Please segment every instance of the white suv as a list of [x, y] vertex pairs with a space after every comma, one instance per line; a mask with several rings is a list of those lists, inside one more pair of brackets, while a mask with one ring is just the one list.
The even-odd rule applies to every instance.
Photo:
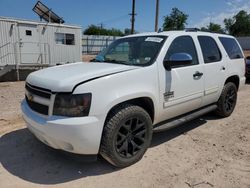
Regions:
[[30, 131], [42, 142], [54, 148], [78, 154], [94, 155], [101, 154], [104, 158], [117, 167], [123, 167], [128, 166], [140, 160], [150, 144], [153, 131], [165, 130], [211, 111], [216, 111], [221, 117], [227, 117], [233, 112], [237, 98], [237, 92], [245, 82], [245, 65], [242, 50], [233, 36], [193, 31], [172, 31], [168, 32], [138, 34], [129, 36], [117, 40], [104, 50], [90, 63], [74, 63], [49, 68], [35, 72], [29, 75], [26, 81], [26, 96], [21, 105], [24, 119]]

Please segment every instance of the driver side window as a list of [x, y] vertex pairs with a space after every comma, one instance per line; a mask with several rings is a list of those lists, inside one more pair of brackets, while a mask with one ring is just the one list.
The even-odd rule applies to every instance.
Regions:
[[114, 48], [113, 48], [109, 51], [105, 57], [107, 59], [111, 59], [109, 60], [115, 59], [119, 61], [123, 61], [128, 62], [129, 60], [129, 56], [128, 56], [130, 48], [129, 50], [129, 44], [128, 42], [124, 42], [122, 43], [121, 43]]
[[[194, 65], [198, 64], [198, 59], [196, 50], [195, 45], [192, 38], [189, 36], [182, 36], [175, 38], [171, 44], [169, 48], [165, 57], [165, 60], [171, 59], [170, 58], [173, 54], [180, 53], [186, 53], [192, 56], [192, 63], [188, 65], [184, 65], [187, 66]], [[173, 64], [172, 68], [173, 68], [180, 67], [176, 65], [175, 67]]]

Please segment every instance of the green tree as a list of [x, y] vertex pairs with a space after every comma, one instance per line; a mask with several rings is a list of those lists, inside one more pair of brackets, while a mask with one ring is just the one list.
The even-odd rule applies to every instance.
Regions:
[[101, 35], [116, 36], [124, 36], [124, 34], [121, 30], [113, 28], [111, 29], [107, 29], [99, 27], [94, 25], [90, 25], [87, 29], [85, 29], [83, 33], [85, 34], [83, 35]]
[[182, 30], [184, 29], [186, 24], [187, 24], [188, 15], [184, 13], [177, 8], [173, 8], [171, 13], [169, 13], [171, 14], [164, 17], [163, 29], [164, 31], [173, 30]]
[[207, 27], [203, 27], [202, 26], [201, 31], [205, 31], [217, 33], [225, 33], [223, 27], [222, 29], [221, 25], [210, 22], [208, 26]]
[[[124, 31], [124, 35], [130, 35], [131, 33], [131, 29], [129, 28], [125, 28]], [[139, 33], [139, 32], [135, 30], [134, 33], [135, 34]]]
[[232, 27], [234, 23], [234, 20], [231, 18], [227, 18], [229, 19], [224, 19], [225, 30], [230, 34], [232, 33]]
[[233, 18], [225, 19], [224, 21], [225, 27], [228, 33], [235, 36], [249, 36], [250, 34], [250, 14], [243, 10], [240, 10]]

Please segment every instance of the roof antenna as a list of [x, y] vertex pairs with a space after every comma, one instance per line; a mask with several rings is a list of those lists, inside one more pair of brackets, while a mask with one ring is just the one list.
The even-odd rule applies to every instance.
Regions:
[[158, 30], [158, 33], [162, 32], [162, 29], [160, 27]]

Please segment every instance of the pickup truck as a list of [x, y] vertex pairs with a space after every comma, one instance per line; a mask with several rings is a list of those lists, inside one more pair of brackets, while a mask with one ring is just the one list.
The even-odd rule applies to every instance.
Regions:
[[242, 50], [235, 38], [227, 35], [185, 30], [187, 31], [177, 31], [145, 33], [126, 36], [115, 41], [106, 48], [90, 63], [81, 62], [56, 66], [37, 71], [29, 75], [26, 80], [25, 98], [21, 105], [23, 116], [29, 130], [41, 141], [51, 147], [73, 153], [97, 156], [99, 154], [116, 167], [125, 167], [133, 164], [140, 160], [150, 145], [153, 132], [165, 130], [191, 120], [209, 112], [214, 111], [222, 117], [230, 116], [236, 105], [238, 91], [245, 83], [245, 62]]

